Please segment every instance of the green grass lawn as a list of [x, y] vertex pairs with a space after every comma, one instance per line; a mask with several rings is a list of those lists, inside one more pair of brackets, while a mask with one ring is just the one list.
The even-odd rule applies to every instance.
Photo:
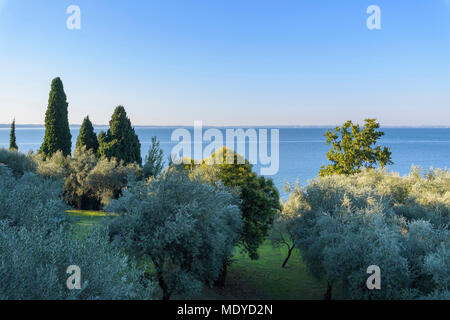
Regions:
[[220, 289], [216, 288], [207, 288], [198, 299], [224, 299], [228, 300], [239, 299], [264, 299], [287, 300], [314, 299], [322, 299], [326, 289], [326, 285], [317, 281], [307, 272], [305, 264], [301, 260], [299, 252], [295, 249], [285, 269], [281, 267], [287, 252], [286, 248], [278, 249], [274, 249], [268, 239], [259, 249], [260, 256], [259, 260], [253, 261], [245, 255], [238, 252], [234, 256], [232, 265], [229, 268], [225, 287]]
[[[279, 249], [274, 249], [268, 239], [259, 249], [260, 260], [254, 261], [237, 251], [233, 258], [233, 262], [229, 267], [225, 288], [205, 288], [202, 294], [194, 298], [199, 299], [215, 299], [219, 300], [248, 299], [290, 299], [294, 300], [305, 299], [322, 299], [326, 289], [325, 283], [316, 281], [307, 271], [298, 251], [294, 251], [286, 267], [282, 269], [281, 265], [287, 253], [285, 248]], [[77, 234], [84, 234], [83, 230], [90, 226], [97, 224], [101, 224], [112, 218], [104, 212], [77, 210], [70, 210], [66, 212], [73, 218], [77, 226], [76, 230]]]
[[98, 211], [76, 210], [69, 210], [66, 212], [70, 215], [69, 216], [73, 218], [77, 225], [82, 226], [92, 226], [92, 225], [101, 223], [105, 220], [106, 216], [105, 212]]
[[75, 225], [75, 236], [85, 236], [87, 228], [96, 225], [105, 223], [105, 222], [112, 217], [108, 215], [107, 216], [105, 212], [99, 211], [75, 210], [69, 210], [65, 212], [70, 216], [72, 220]]

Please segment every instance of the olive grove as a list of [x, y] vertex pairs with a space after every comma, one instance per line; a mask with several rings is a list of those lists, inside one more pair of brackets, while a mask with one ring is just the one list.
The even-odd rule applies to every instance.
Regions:
[[[31, 299], [150, 299], [153, 291], [153, 283], [141, 281], [144, 273], [126, 255], [110, 246], [107, 231], [98, 227], [87, 230], [86, 237], [74, 238], [74, 228], [65, 212], [67, 205], [61, 200], [62, 190], [61, 183], [56, 180], [43, 178], [33, 173], [25, 172], [22, 177], [16, 178], [6, 164], [0, 164], [0, 279], [0, 299], [26, 300]], [[69, 290], [66, 285], [67, 276], [66, 269], [73, 264], [81, 268], [81, 290]]]
[[[345, 297], [355, 299], [392, 299], [449, 298], [450, 276], [448, 272], [450, 264], [450, 239], [449, 224], [450, 202], [450, 171], [438, 170], [422, 173], [416, 168], [409, 175], [404, 177], [381, 170], [368, 169], [351, 176], [335, 175], [317, 178], [304, 187], [297, 186], [292, 192], [283, 210], [297, 213], [296, 243], [311, 273], [319, 279], [325, 279], [329, 285], [325, 298], [331, 298], [333, 288], [339, 288]], [[372, 265], [380, 266], [382, 283], [380, 290], [368, 290], [366, 286], [367, 268]]]

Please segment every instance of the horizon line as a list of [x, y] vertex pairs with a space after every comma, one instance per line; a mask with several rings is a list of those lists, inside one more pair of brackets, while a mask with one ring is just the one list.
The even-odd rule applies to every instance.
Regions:
[[[277, 128], [275, 127], [284, 128], [318, 128], [342, 126], [342, 124], [314, 124], [310, 125], [296, 124], [291, 125], [285, 124], [270, 124], [266, 125], [252, 124], [247, 124], [241, 125], [235, 124], [227, 125], [207, 125], [207, 124], [202, 127], [213, 127], [224, 128], [231, 127], [246, 128], [244, 127], [253, 128], [265, 127], [272, 128]], [[407, 125], [380, 125], [381, 128], [450, 128], [450, 124], [448, 125]], [[133, 127], [193, 127], [193, 125], [181, 124], [150, 124], [146, 125], [133, 125]], [[45, 126], [45, 124], [37, 123], [16, 123], [15, 126]], [[12, 123], [0, 123], [0, 127], [10, 127]], [[93, 124], [93, 126], [104, 127], [109, 127], [109, 124]], [[69, 126], [81, 126], [81, 124], [75, 123], [73, 124], [69, 124]]]

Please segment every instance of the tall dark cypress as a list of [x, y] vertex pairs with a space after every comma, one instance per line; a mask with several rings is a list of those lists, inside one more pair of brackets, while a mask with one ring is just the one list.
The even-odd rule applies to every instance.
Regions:
[[106, 134], [102, 131], [99, 135], [99, 155], [108, 157], [109, 158], [115, 158], [120, 161], [123, 160], [126, 164], [131, 163], [136, 163], [142, 166], [141, 145], [129, 118], [128, 118], [125, 110], [123, 106], [117, 106], [113, 114], [110, 123], [110, 127]]
[[71, 139], [72, 137], [70, 131], [68, 119], [68, 105], [66, 96], [61, 79], [58, 77], [53, 80], [51, 86], [45, 120], [45, 134], [44, 141], [41, 147], [40, 151], [49, 157], [58, 151], [62, 151], [65, 156], [71, 154], [71, 146], [72, 144]]
[[15, 126], [15, 118], [11, 124], [10, 139], [10, 145], [9, 150], [18, 150], [18, 147], [16, 143]]
[[91, 150], [95, 153], [97, 153], [99, 146], [97, 136], [94, 131], [94, 129], [92, 123], [89, 118], [89, 116], [87, 116], [83, 121], [82, 126], [81, 124], [80, 132], [77, 139], [76, 145], [76, 149], [81, 149], [84, 145], [86, 148], [86, 150]]

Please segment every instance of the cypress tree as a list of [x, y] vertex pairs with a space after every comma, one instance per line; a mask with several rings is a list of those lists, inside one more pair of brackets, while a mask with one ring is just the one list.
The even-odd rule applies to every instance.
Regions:
[[114, 157], [119, 161], [123, 160], [125, 164], [132, 163], [136, 163], [142, 166], [141, 149], [141, 145], [129, 118], [128, 118], [125, 110], [123, 106], [117, 106], [113, 114], [110, 123], [110, 127], [106, 133], [100, 131], [99, 138], [99, 155], [110, 158]]
[[10, 145], [9, 150], [13, 151], [14, 150], [18, 151], [18, 147], [16, 143], [15, 126], [15, 118], [11, 124], [10, 139]]
[[88, 116], [83, 120], [77, 140], [76, 145], [76, 149], [81, 149], [84, 145], [86, 148], [86, 150], [93, 150], [94, 153], [97, 153], [99, 146], [97, 136], [94, 131], [94, 129], [92, 123], [89, 118], [89, 116]]
[[41, 147], [40, 151], [44, 153], [45, 155], [50, 156], [58, 151], [62, 151], [65, 156], [69, 155], [71, 152], [72, 138], [69, 127], [68, 116], [68, 105], [66, 96], [61, 79], [58, 77], [53, 80], [51, 86], [45, 120], [45, 134], [44, 141]]

